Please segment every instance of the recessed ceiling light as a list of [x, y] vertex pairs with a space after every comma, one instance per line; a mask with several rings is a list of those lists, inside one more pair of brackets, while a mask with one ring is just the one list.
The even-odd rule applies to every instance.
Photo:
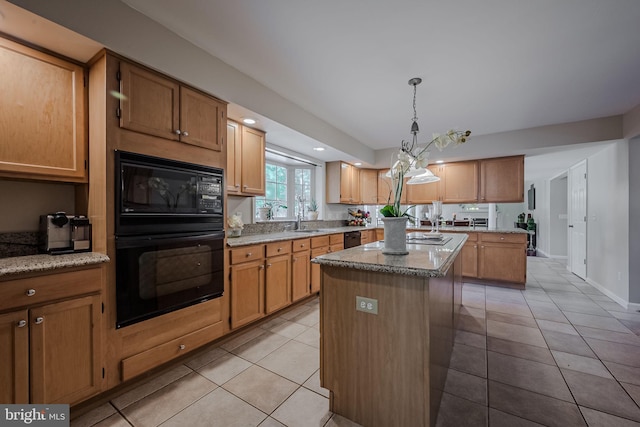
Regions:
[[255, 124], [256, 122], [256, 120], [251, 118], [244, 118], [243, 121], [245, 124]]
[[444, 161], [443, 160], [439, 160], [435, 162], [438, 164], [444, 163]]
[[316, 151], [323, 151], [326, 149], [322, 147], [314, 147], [313, 150]]

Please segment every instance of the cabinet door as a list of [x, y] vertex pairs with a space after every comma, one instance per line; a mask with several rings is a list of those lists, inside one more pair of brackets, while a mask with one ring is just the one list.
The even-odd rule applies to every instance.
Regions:
[[101, 312], [101, 302], [99, 294], [47, 305], [30, 310], [30, 320], [31, 402], [40, 404], [47, 403], [65, 403], [74, 404], [101, 391], [102, 379], [100, 320]]
[[227, 165], [226, 172], [227, 192], [230, 194], [235, 194], [240, 193], [241, 179], [241, 133], [239, 124], [231, 121], [227, 121]]
[[246, 194], [257, 195], [265, 195], [265, 134], [260, 131], [245, 127], [242, 128], [241, 157], [241, 178], [242, 184], [241, 192]]
[[0, 113], [0, 126], [2, 142], [0, 146], [0, 173], [7, 176], [30, 177], [65, 181], [86, 182], [87, 178], [86, 162], [87, 158], [86, 113], [86, 91], [84, 85], [84, 71], [81, 67], [5, 39], [0, 38]]
[[363, 169], [359, 171], [360, 195], [361, 203], [366, 204], [377, 204], [378, 198], [378, 171], [374, 169]]
[[487, 243], [480, 243], [479, 263], [478, 267], [479, 271], [479, 277], [485, 279], [492, 279], [524, 284], [526, 281], [526, 252], [523, 245], [515, 244]]
[[28, 314], [26, 310], [23, 310], [0, 315], [0, 402], [8, 404], [22, 404], [29, 403], [29, 347]]
[[[431, 203], [440, 200], [440, 181], [435, 182], [419, 184], [406, 185], [406, 193], [407, 203], [411, 204], [426, 203]], [[440, 176], [440, 167], [436, 165], [428, 166], [428, 168], [435, 176]]]
[[266, 258], [266, 276], [265, 287], [266, 313], [268, 314], [286, 306], [291, 303], [291, 264], [289, 255]]
[[224, 121], [226, 105], [216, 99], [181, 85], [180, 92], [180, 131], [181, 129], [180, 141], [189, 144], [217, 151], [221, 151], [222, 144], [220, 138], [219, 128], [224, 125]]
[[264, 315], [264, 265], [262, 260], [254, 261], [230, 266], [231, 276], [230, 282], [231, 294], [231, 327], [236, 328], [258, 319]]
[[461, 253], [462, 263], [462, 275], [465, 277], [478, 277], [478, 242], [466, 242], [462, 249]]
[[292, 301], [296, 301], [310, 294], [310, 251], [305, 251], [297, 252], [292, 255]]
[[354, 197], [355, 197], [354, 190], [353, 180], [355, 167], [347, 163], [340, 163], [340, 202], [350, 204], [355, 202]]
[[471, 161], [469, 162], [464, 162], [444, 164], [441, 168], [440, 174], [441, 179], [440, 184], [440, 192], [441, 200], [446, 203], [473, 203], [478, 201], [478, 161]]
[[[311, 292], [316, 293], [320, 291], [320, 264], [312, 263], [311, 266]], [[329, 252], [329, 246], [321, 247], [312, 250], [311, 255], [311, 259], [325, 254]]]
[[176, 82], [128, 63], [121, 61], [120, 66], [122, 100], [121, 104], [120, 126], [126, 129], [167, 139], [180, 140], [180, 132], [179, 121], [180, 87]]
[[511, 157], [480, 160], [480, 202], [484, 203], [489, 202], [524, 202], [524, 156]]

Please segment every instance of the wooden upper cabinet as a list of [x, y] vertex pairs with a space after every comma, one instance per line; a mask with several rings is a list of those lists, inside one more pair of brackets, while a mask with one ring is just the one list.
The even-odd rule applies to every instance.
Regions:
[[87, 94], [84, 82], [85, 71], [83, 67], [5, 39], [0, 38], [0, 109], [0, 132], [2, 140], [0, 144], [0, 176], [78, 182], [87, 182]]
[[265, 194], [265, 132], [243, 126], [235, 121], [227, 120], [227, 165], [226, 169], [227, 189], [228, 195], [253, 196]]
[[513, 156], [509, 157], [486, 159], [480, 160], [480, 181], [479, 202], [483, 203], [488, 202], [524, 202], [524, 156]]
[[224, 131], [223, 125], [226, 119], [226, 104], [212, 97], [183, 85], [169, 78], [126, 62], [121, 61], [119, 71], [122, 98], [120, 104], [120, 126], [125, 129], [218, 151], [221, 150]]
[[378, 171], [374, 169], [361, 169], [359, 172], [359, 183], [360, 195], [361, 203], [370, 205], [378, 203]]
[[180, 127], [181, 131], [180, 140], [185, 143], [217, 151], [221, 151], [222, 145], [222, 139], [221, 132], [224, 132], [224, 125], [226, 121], [226, 104], [216, 99], [184, 86], [180, 87]]
[[248, 195], [265, 195], [265, 132], [242, 126], [241, 148], [240, 153], [241, 159], [240, 163], [241, 167], [241, 193]]
[[241, 193], [241, 129], [241, 125], [233, 121], [227, 120], [227, 147], [226, 178], [227, 192], [230, 194], [237, 194]]
[[478, 200], [478, 161], [468, 161], [466, 162], [455, 162], [442, 165], [439, 174], [441, 179], [440, 184], [440, 198], [443, 203], [476, 203]]
[[[431, 202], [440, 200], [440, 181], [435, 182], [419, 184], [406, 185], [405, 190], [407, 203], [412, 204], [431, 203]], [[440, 176], [440, 165], [431, 165], [427, 167], [435, 176]]]
[[360, 191], [360, 181], [359, 174], [360, 170], [356, 167], [344, 162], [339, 161], [335, 162], [328, 162], [326, 165], [326, 203], [361, 204]]

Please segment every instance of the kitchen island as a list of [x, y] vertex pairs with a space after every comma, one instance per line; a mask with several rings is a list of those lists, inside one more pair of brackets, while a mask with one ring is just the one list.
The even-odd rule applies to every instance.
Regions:
[[405, 256], [382, 255], [383, 243], [377, 242], [314, 258], [312, 262], [321, 264], [320, 319], [321, 349], [320, 374], [321, 386], [330, 390], [330, 410], [364, 426], [434, 426], [441, 398], [453, 345], [455, 325], [461, 303], [461, 261], [460, 252], [467, 238], [467, 234], [444, 234], [449, 240], [443, 245], [407, 244], [409, 254]]

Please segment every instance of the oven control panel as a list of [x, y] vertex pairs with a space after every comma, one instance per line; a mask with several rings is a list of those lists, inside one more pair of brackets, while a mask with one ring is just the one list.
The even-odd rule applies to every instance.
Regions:
[[222, 177], [212, 176], [206, 176], [200, 175], [198, 178], [198, 188], [197, 192], [198, 202], [198, 208], [202, 211], [217, 213], [222, 213], [222, 197], [223, 199]]

